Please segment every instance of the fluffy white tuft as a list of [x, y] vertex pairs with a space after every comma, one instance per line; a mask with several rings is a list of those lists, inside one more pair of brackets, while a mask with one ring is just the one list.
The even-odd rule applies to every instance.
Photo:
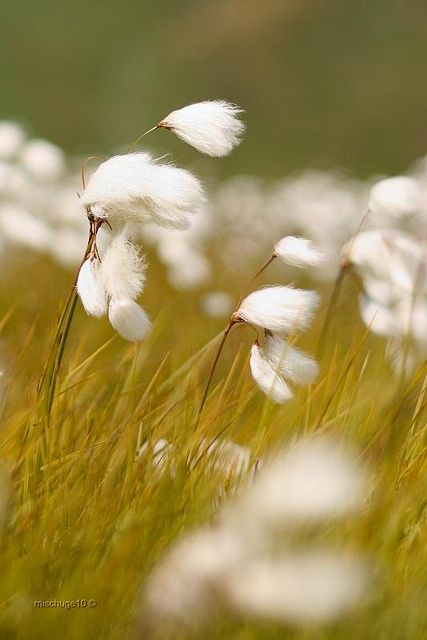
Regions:
[[288, 379], [296, 384], [310, 384], [314, 382], [318, 376], [319, 370], [317, 362], [311, 357], [300, 350], [290, 345], [279, 336], [272, 334], [267, 334], [265, 341], [265, 354], [275, 370], [286, 379]]
[[390, 214], [397, 217], [408, 215], [417, 211], [421, 208], [423, 196], [420, 185], [414, 178], [405, 176], [396, 176], [398, 177], [387, 178], [380, 181], [373, 186], [370, 193], [369, 206], [370, 211], [374, 213]]
[[66, 165], [64, 152], [57, 146], [47, 141], [34, 139], [26, 143], [21, 152], [20, 158], [22, 165], [34, 178], [44, 180], [57, 180], [65, 173]]
[[177, 136], [204, 154], [215, 157], [222, 157], [228, 155], [235, 146], [239, 144], [245, 128], [244, 124], [236, 117], [241, 113], [241, 109], [234, 105], [222, 100], [194, 103], [172, 112], [161, 121], [158, 126], [170, 129], [175, 132]]
[[293, 395], [291, 390], [283, 379], [266, 358], [263, 352], [258, 344], [254, 344], [251, 350], [250, 363], [251, 372], [254, 379], [259, 388], [269, 397], [276, 402], [281, 404], [291, 399]]
[[273, 559], [263, 558], [246, 564], [237, 571], [232, 572], [227, 583], [227, 592], [232, 608], [244, 616], [257, 617], [285, 623], [293, 622], [306, 625], [310, 622], [323, 623], [341, 616], [358, 603], [367, 590], [369, 575], [365, 563], [357, 558], [348, 558], [338, 553], [325, 550], [315, 550], [283, 555]]
[[96, 217], [107, 218], [111, 221], [153, 222], [163, 227], [181, 229], [189, 226], [189, 216], [200, 209], [204, 201], [204, 194], [202, 186], [195, 176], [188, 171], [174, 166], [155, 162], [149, 153], [133, 153], [129, 154], [114, 156], [101, 164], [91, 177], [81, 199], [81, 203], [86, 210], [90, 209]]
[[9, 159], [16, 156], [25, 139], [25, 135], [23, 129], [16, 123], [8, 121], [0, 121], [0, 159]]
[[324, 254], [313, 242], [305, 238], [293, 236], [286, 236], [277, 242], [274, 248], [274, 255], [278, 257], [284, 262], [292, 266], [298, 267], [315, 266], [321, 263], [324, 259]]
[[274, 530], [313, 522], [332, 517], [342, 517], [359, 509], [366, 489], [366, 479], [362, 469], [358, 465], [351, 452], [342, 449], [337, 443], [320, 437], [301, 441], [292, 449], [284, 450], [277, 455], [272, 463], [263, 467], [256, 481], [242, 498], [241, 513], [245, 511], [247, 519], [255, 521], [260, 525], [270, 527]]
[[52, 234], [51, 230], [47, 223], [24, 208], [17, 204], [2, 204], [0, 207], [0, 226], [1, 238], [7, 242], [23, 246], [27, 246], [34, 250], [45, 251], [49, 248], [51, 240]]
[[109, 308], [109, 319], [114, 329], [125, 339], [131, 341], [139, 341], [145, 338], [149, 331], [151, 326], [150, 320], [141, 306], [129, 299], [118, 299], [110, 301]]
[[400, 334], [399, 318], [396, 312], [390, 307], [373, 300], [363, 293], [360, 297], [360, 311], [363, 322], [370, 330], [379, 335], [390, 336], [395, 336]]
[[237, 312], [237, 317], [247, 322], [252, 323], [278, 333], [283, 332], [287, 333], [298, 330], [306, 329], [309, 325], [319, 301], [318, 295], [314, 291], [298, 289], [284, 286], [271, 286], [256, 291], [248, 295], [242, 302]]
[[103, 283], [109, 297], [115, 299], [128, 299], [135, 300], [142, 291], [145, 281], [145, 271], [146, 265], [143, 257], [136, 246], [123, 234], [119, 234], [111, 242], [102, 258], [100, 273]]
[[107, 310], [107, 298], [105, 288], [100, 277], [98, 261], [88, 258], [81, 267], [79, 273], [76, 286], [78, 294], [87, 313], [95, 317], [100, 317], [106, 314]]

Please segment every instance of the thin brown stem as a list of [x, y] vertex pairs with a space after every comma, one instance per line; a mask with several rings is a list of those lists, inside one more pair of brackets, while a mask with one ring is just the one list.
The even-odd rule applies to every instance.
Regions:
[[256, 279], [260, 276], [275, 259], [277, 257], [274, 253], [270, 258], [255, 274], [250, 282], [250, 285], [252, 285]]
[[74, 277], [73, 283], [58, 322], [53, 342], [52, 349], [44, 370], [43, 375], [38, 387], [38, 392], [39, 400], [44, 404], [47, 422], [49, 422], [56, 390], [57, 380], [58, 373], [61, 365], [66, 344], [75, 310], [77, 302], [77, 296], [76, 285], [80, 268], [89, 256], [93, 248], [96, 238], [97, 232], [103, 221], [91, 221], [88, 242], [83, 257]]
[[214, 359], [212, 363], [211, 368], [202, 399], [199, 409], [196, 424], [196, 430], [201, 419], [208, 395], [212, 381], [219, 359], [228, 336], [232, 328], [236, 324], [236, 320], [230, 319], [229, 323], [224, 331], [222, 338]]
[[81, 182], [83, 190], [87, 189], [86, 188], [85, 169], [87, 164], [91, 161], [96, 159], [101, 160], [106, 160], [106, 156], [93, 155], [85, 159], [81, 166]]
[[130, 153], [134, 148], [142, 139], [142, 138], [159, 128], [160, 124], [156, 124], [155, 126], [144, 132], [137, 137], [129, 146], [126, 150], [125, 153], [126, 154]]
[[[207, 399], [210, 388], [215, 371], [226, 340], [232, 327], [240, 322], [237, 316], [237, 313], [244, 296], [241, 296], [231, 316], [228, 324], [225, 330], [217, 352], [213, 361], [201, 403], [200, 405], [196, 422], [196, 430], [200, 422]], [[274, 260], [277, 257], [274, 253], [269, 259], [255, 274], [249, 284], [250, 287], [254, 282]], [[256, 330], [252, 325], [248, 325], [255, 331], [258, 340], [258, 335]]]

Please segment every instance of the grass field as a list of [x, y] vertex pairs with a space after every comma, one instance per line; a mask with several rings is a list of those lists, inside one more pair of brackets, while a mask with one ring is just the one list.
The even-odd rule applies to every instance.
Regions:
[[[60, 308], [64, 302], [73, 276], [46, 260], [16, 253], [5, 262], [1, 298], [2, 394], [1, 469], [2, 479], [1, 508], [3, 525], [0, 582], [0, 638], [123, 638], [134, 631], [144, 581], [172, 542], [185, 532], [213, 520], [220, 505], [228, 501], [244, 478], [231, 479], [204, 456], [194, 465], [202, 441], [226, 438], [250, 448], [254, 460], [292, 439], [319, 431], [353, 444], [368, 470], [368, 487], [361, 513], [337, 524], [329, 523], [317, 535], [320, 540], [353, 549], [367, 557], [374, 577], [368, 593], [357, 609], [333, 624], [296, 627], [253, 621], [226, 613], [219, 614], [210, 625], [195, 633], [195, 637], [225, 639], [286, 638], [310, 640], [364, 638], [410, 640], [425, 638], [427, 633], [426, 584], [426, 449], [425, 366], [418, 369], [409, 380], [397, 380], [386, 361], [383, 341], [370, 335], [358, 318], [355, 279], [346, 281], [321, 348], [321, 374], [316, 385], [301, 388], [294, 400], [282, 406], [274, 405], [255, 388], [248, 369], [248, 353], [253, 337], [247, 328], [236, 328], [220, 363], [200, 425], [195, 422], [210, 365], [223, 323], [201, 315], [195, 295], [170, 291], [156, 262], [150, 268], [144, 305], [155, 322], [151, 336], [144, 344], [128, 344], [112, 332], [109, 323], [86, 317], [79, 303], [66, 348], [49, 422], [38, 401], [37, 386], [49, 354]], [[302, 345], [310, 354], [316, 351], [330, 288], [323, 289], [323, 306], [312, 329], [303, 337]], [[94, 608], [36, 608], [34, 600], [96, 600]], [[171, 451], [162, 472], [152, 466], [152, 447], [161, 437], [168, 441]], [[283, 265], [262, 276], [264, 283], [287, 279]], [[233, 283], [236, 299], [244, 287], [244, 281]], [[173, 636], [187, 639], [191, 634], [184, 629]], [[147, 442], [149, 447], [138, 457], [138, 450]]]

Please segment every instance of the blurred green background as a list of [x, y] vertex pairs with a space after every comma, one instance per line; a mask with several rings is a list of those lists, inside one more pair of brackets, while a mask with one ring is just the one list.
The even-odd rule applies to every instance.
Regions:
[[[22, 121], [36, 135], [49, 139], [72, 153], [94, 153], [123, 145], [174, 108], [198, 99], [224, 97], [246, 108], [249, 131], [244, 146], [214, 170], [224, 174], [240, 172], [276, 176], [307, 166], [342, 166], [361, 176], [402, 171], [427, 149], [427, 87], [425, 73], [427, 58], [427, 2], [423, 0], [189, 0], [73, 0], [23, 0], [2, 5], [0, 44], [0, 116]], [[194, 157], [194, 153], [170, 137], [158, 136], [149, 143], [160, 151], [172, 150], [181, 162]]]

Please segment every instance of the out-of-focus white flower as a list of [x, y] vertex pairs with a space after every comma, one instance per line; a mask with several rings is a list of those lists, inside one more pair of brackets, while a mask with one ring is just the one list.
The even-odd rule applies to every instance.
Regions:
[[132, 300], [128, 299], [116, 299], [109, 302], [109, 320], [114, 329], [125, 339], [131, 341], [139, 341], [144, 339], [147, 335], [151, 327], [150, 321], [142, 307]]
[[396, 311], [400, 325], [402, 334], [412, 336], [419, 346], [423, 348], [423, 353], [427, 346], [427, 297], [416, 296], [402, 300], [397, 304]]
[[50, 243], [50, 252], [55, 260], [66, 267], [74, 267], [80, 263], [81, 259], [82, 249], [86, 236], [86, 228], [83, 232], [73, 228], [64, 226], [57, 229], [52, 229]]
[[113, 238], [102, 257], [100, 268], [100, 276], [104, 287], [109, 298], [118, 299], [124, 299], [128, 298], [134, 300], [138, 297], [142, 290], [145, 282], [145, 272], [146, 264], [144, 259], [137, 247], [127, 238], [126, 234], [119, 234]]
[[169, 274], [169, 280], [174, 287], [178, 289], [191, 289], [201, 285], [207, 281], [211, 274], [210, 265], [208, 261], [202, 254], [189, 250], [182, 262], [173, 264], [170, 269]]
[[96, 217], [108, 219], [112, 224], [130, 221], [141, 223], [150, 221], [165, 227], [181, 229], [188, 226], [190, 216], [200, 208], [204, 201], [203, 189], [196, 177], [186, 170], [157, 162], [147, 153], [130, 153], [130, 154], [114, 156], [101, 164], [90, 178], [81, 200], [82, 206]]
[[100, 317], [106, 314], [107, 310], [107, 296], [105, 288], [100, 275], [100, 268], [99, 263], [96, 259], [88, 258], [81, 267], [79, 272], [76, 286], [78, 294], [87, 313], [95, 317]]
[[160, 121], [158, 126], [172, 130], [180, 138], [203, 153], [215, 157], [227, 156], [240, 141], [244, 131], [244, 124], [237, 118], [241, 111], [238, 107], [222, 100], [216, 100], [191, 104], [171, 113]]
[[160, 564], [149, 579], [144, 591], [143, 607], [140, 613], [141, 624], [162, 629], [172, 628], [181, 629], [183, 624], [192, 627], [197, 627], [216, 611], [220, 603], [218, 586], [231, 567], [239, 563], [244, 555], [246, 550], [242, 540], [226, 529], [222, 528], [215, 529], [211, 528], [188, 535], [178, 542]]
[[11, 206], [15, 206], [20, 202], [23, 195], [27, 196], [28, 194], [29, 186], [27, 182], [27, 177], [20, 167], [6, 162], [0, 161], [0, 196], [8, 200]]
[[253, 484], [241, 498], [238, 522], [254, 522], [261, 526], [265, 525], [273, 529], [308, 523], [330, 517], [342, 516], [352, 512], [360, 506], [365, 486], [364, 476], [351, 455], [339, 448], [335, 443], [319, 438], [300, 441], [295, 448], [283, 451], [277, 455], [270, 465], [265, 464]]
[[39, 219], [23, 208], [18, 205], [4, 205], [0, 207], [0, 229], [2, 237], [7, 241], [11, 243], [29, 247], [39, 251], [46, 251], [50, 248], [51, 233], [50, 229], [44, 221]]
[[290, 345], [279, 336], [267, 332], [265, 339], [265, 354], [275, 370], [286, 379], [297, 384], [310, 384], [314, 382], [318, 376], [319, 370], [317, 362], [312, 358], [300, 350]]
[[387, 284], [391, 287], [390, 297], [398, 298], [405, 294], [412, 293], [416, 284], [418, 288], [427, 288], [423, 275], [426, 271], [427, 257], [426, 249], [421, 244], [405, 233], [395, 230], [371, 230], [361, 232], [346, 244], [343, 249], [342, 255], [345, 262], [355, 267], [363, 282], [368, 278], [371, 288], [374, 280], [380, 281]]
[[366, 295], [362, 294], [360, 297], [360, 313], [363, 321], [366, 326], [375, 333], [379, 335], [390, 336], [400, 335], [401, 331], [398, 315], [389, 307], [373, 300]]
[[25, 144], [20, 155], [21, 164], [30, 174], [36, 178], [44, 180], [55, 180], [61, 177], [65, 171], [65, 157], [63, 151], [55, 145], [45, 140], [31, 140]]
[[404, 216], [418, 211], [422, 205], [423, 194], [419, 183], [415, 178], [404, 176], [399, 176], [384, 179], [376, 183], [371, 189], [369, 201], [369, 210], [375, 213], [381, 213], [390, 214], [394, 216]]
[[201, 304], [203, 312], [209, 317], [218, 318], [222, 318], [228, 315], [231, 311], [232, 307], [232, 303], [230, 295], [221, 291], [211, 291], [202, 298]]
[[317, 293], [313, 291], [299, 289], [283, 286], [271, 286], [253, 292], [243, 299], [235, 316], [242, 320], [265, 328], [273, 332], [282, 333], [288, 333], [299, 330], [306, 329], [309, 325], [319, 301]]
[[289, 400], [293, 397], [293, 393], [285, 381], [279, 374], [266, 357], [260, 346], [257, 343], [252, 346], [250, 360], [250, 366], [252, 375], [258, 387], [269, 397], [276, 402], [281, 404]]
[[25, 139], [25, 134], [21, 126], [16, 123], [9, 121], [0, 121], [0, 159], [9, 159], [16, 156]]
[[283, 623], [325, 622], [337, 618], [356, 605], [362, 598], [368, 584], [368, 573], [365, 564], [357, 559], [349, 559], [335, 553], [324, 551], [306, 551], [271, 559], [262, 559], [240, 567], [227, 578], [226, 587], [230, 607], [244, 616], [274, 620]]
[[315, 266], [321, 263], [324, 259], [324, 253], [310, 240], [305, 238], [292, 236], [285, 236], [275, 244], [273, 254], [287, 264], [297, 267]]

